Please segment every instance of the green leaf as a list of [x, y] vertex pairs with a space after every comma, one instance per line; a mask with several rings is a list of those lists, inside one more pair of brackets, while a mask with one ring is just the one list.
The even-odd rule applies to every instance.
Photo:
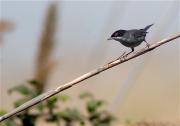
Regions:
[[40, 103], [36, 105], [36, 108], [40, 111], [42, 111], [45, 107], [46, 106], [42, 103]]
[[6, 115], [6, 111], [4, 110], [0, 110], [0, 116], [4, 115], [5, 113]]
[[57, 96], [53, 96], [49, 98], [48, 101], [48, 102], [55, 103], [57, 100]]
[[79, 97], [80, 99], [89, 98], [93, 98], [93, 95], [90, 93], [88, 92], [84, 92], [80, 94]]
[[16, 86], [8, 91], [10, 92], [8, 93], [12, 93], [14, 91], [18, 92], [24, 95], [28, 95], [32, 93], [32, 92], [27, 86], [23, 85], [20, 85]]
[[102, 123], [106, 123], [107, 124], [113, 122], [111, 121], [115, 119], [109, 114], [108, 115], [104, 115], [106, 116], [102, 118], [101, 121]]
[[63, 102], [65, 102], [69, 100], [70, 98], [70, 96], [66, 95], [60, 95], [60, 100]]
[[12, 119], [9, 119], [5, 121], [5, 126], [17, 126], [16, 122]]
[[107, 125], [108, 126], [111, 126], [109, 125], [113, 122], [112, 121], [116, 120], [115, 119], [108, 111], [104, 110], [105, 111], [100, 111], [98, 112], [99, 116], [95, 121], [93, 120], [95, 122], [96, 126], [102, 126], [100, 125], [105, 126]]
[[80, 121], [80, 126], [85, 126], [85, 121], [81, 120], [83, 121]]
[[83, 123], [83, 118], [84, 118], [80, 112], [76, 109], [72, 109], [68, 108], [60, 112], [59, 113], [60, 118], [64, 119], [66, 122], [79, 121], [81, 123]]
[[57, 96], [54, 96], [50, 97], [47, 101], [47, 107], [52, 108], [54, 108], [56, 103], [57, 103], [58, 97]]
[[95, 113], [91, 113], [88, 119], [89, 119], [90, 122], [93, 122], [99, 119], [100, 117], [100, 113], [96, 112]]
[[92, 113], [93, 111], [94, 113], [97, 107], [97, 105], [96, 101], [92, 100], [87, 103], [87, 108], [88, 112]]
[[72, 119], [70, 114], [69, 109], [66, 109], [58, 113], [59, 117], [63, 119], [67, 122], [71, 121]]
[[98, 100], [97, 102], [97, 106], [100, 106], [104, 104], [105, 102], [101, 100]]
[[46, 119], [47, 122], [54, 122], [58, 121], [58, 115], [54, 114], [50, 114], [52, 115], [48, 115], [48, 117]]
[[96, 111], [98, 107], [99, 107], [105, 102], [98, 100], [99, 101], [95, 100], [91, 100], [87, 102], [87, 108], [88, 112], [92, 113]]
[[32, 85], [32, 86], [39, 85], [37, 84], [41, 83], [36, 80], [28, 80], [28, 83]]
[[27, 113], [25, 111], [25, 113], [18, 115], [18, 116], [21, 121], [23, 126], [35, 126], [36, 120], [38, 116], [38, 115]]
[[27, 101], [27, 99], [20, 99], [16, 101], [15, 100], [14, 105], [16, 107], [18, 107]]

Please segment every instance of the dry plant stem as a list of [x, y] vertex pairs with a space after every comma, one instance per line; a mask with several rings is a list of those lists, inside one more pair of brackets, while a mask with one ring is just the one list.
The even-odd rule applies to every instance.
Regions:
[[12, 116], [17, 114], [22, 111], [27, 109], [43, 101], [56, 94], [73, 86], [74, 85], [78, 84], [78, 83], [83, 81], [102, 72], [113, 67], [130, 60], [143, 54], [153, 50], [154, 49], [164, 44], [180, 37], [180, 33], [177, 33], [179, 34], [173, 36], [166, 39], [164, 39], [156, 43], [149, 46], [149, 48], [146, 47], [138, 51], [133, 53], [122, 59], [121, 58], [109, 63], [104, 65], [105, 66], [100, 67], [85, 74], [77, 78], [70, 82], [65, 84], [58, 87], [54, 90], [52, 90], [41, 95], [25, 103], [17, 108], [16, 108], [10, 112], [0, 117], [0, 122], [11, 117]]

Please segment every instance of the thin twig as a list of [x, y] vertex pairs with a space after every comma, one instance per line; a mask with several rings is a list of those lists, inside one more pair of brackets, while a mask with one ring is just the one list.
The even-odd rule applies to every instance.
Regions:
[[54, 90], [52, 90], [41, 95], [23, 104], [17, 108], [6, 114], [0, 117], [0, 122], [11, 117], [11, 116], [15, 115], [20, 112], [25, 110], [43, 101], [56, 94], [73, 86], [74, 85], [78, 84], [78, 83], [83, 81], [102, 72], [113, 67], [130, 60], [134, 58], [144, 54], [162, 45], [180, 37], [180, 33], [178, 33], [178, 34], [168, 38], [162, 40], [156, 43], [149, 46], [149, 48], [146, 47], [138, 51], [131, 54], [124, 58], [115, 60], [103, 66], [89, 72], [71, 81], [70, 82], [58, 87]]

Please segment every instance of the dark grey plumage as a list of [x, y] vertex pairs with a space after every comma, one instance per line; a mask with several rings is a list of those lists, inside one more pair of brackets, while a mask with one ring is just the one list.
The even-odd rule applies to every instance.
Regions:
[[149, 46], [149, 45], [146, 41], [145, 39], [147, 32], [148, 34], [147, 30], [154, 24], [150, 24], [152, 25], [149, 25], [142, 29], [138, 29], [126, 30], [119, 30], [114, 32], [108, 40], [115, 40], [119, 42], [123, 45], [127, 47], [129, 47], [133, 50], [130, 53], [134, 51], [134, 47], [135, 47], [141, 44], [143, 41], [146, 42], [147, 46]]

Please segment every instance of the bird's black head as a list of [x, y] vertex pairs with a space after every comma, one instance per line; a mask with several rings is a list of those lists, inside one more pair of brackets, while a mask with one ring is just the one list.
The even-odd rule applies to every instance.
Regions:
[[115, 31], [108, 40], [110, 40], [117, 37], [121, 37], [125, 34], [126, 30], [117, 30], [119, 31]]
[[111, 36], [112, 37], [120, 37], [124, 35], [125, 31], [126, 30], [117, 30], [119, 31], [115, 31]]

